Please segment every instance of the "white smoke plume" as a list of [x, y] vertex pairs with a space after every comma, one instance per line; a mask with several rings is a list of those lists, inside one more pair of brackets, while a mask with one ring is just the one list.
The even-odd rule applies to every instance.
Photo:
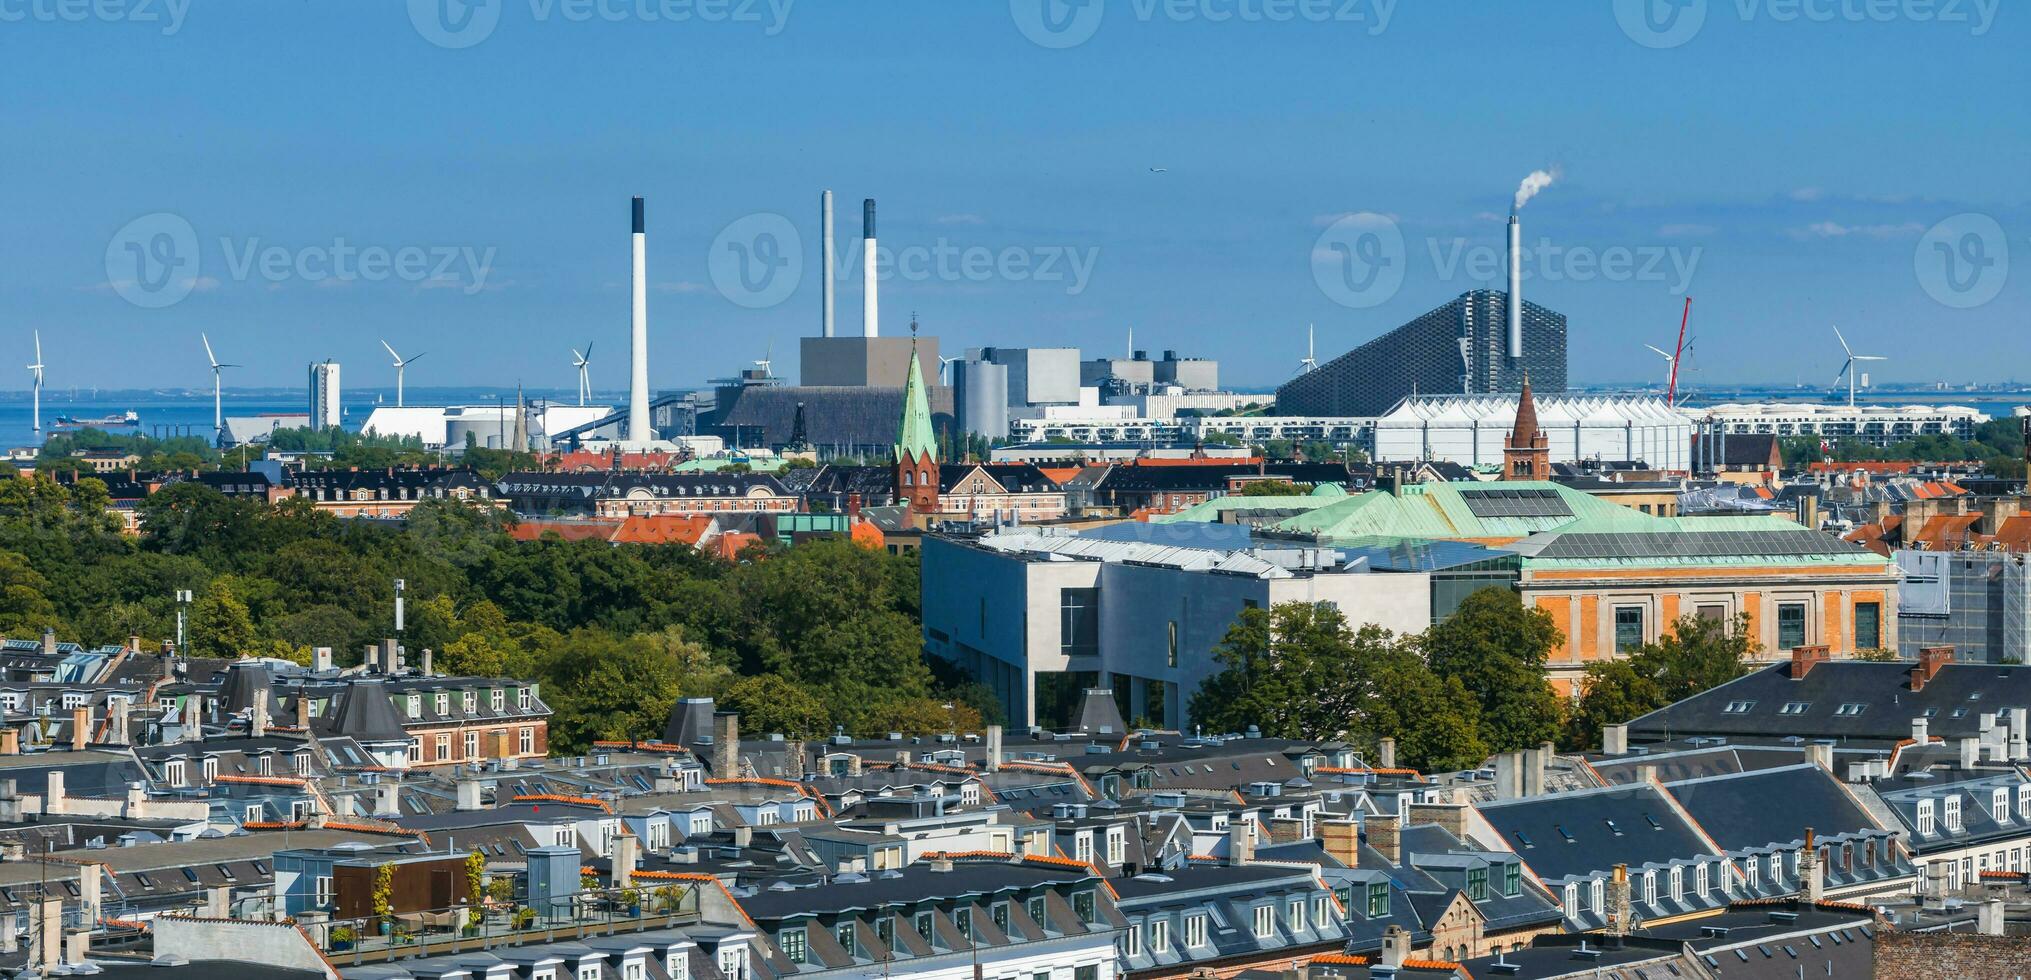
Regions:
[[1536, 170], [1523, 179], [1514, 195], [1513, 210], [1520, 209], [1534, 196], [1554, 183], [1558, 176], [1558, 171]]

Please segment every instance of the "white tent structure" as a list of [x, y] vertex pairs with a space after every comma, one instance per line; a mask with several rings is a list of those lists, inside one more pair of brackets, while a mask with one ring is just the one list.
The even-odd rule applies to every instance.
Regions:
[[[1655, 397], [1537, 395], [1535, 399], [1539, 428], [1547, 434], [1553, 462], [1637, 460], [1662, 470], [1689, 470], [1694, 424], [1690, 417]], [[1466, 466], [1501, 466], [1504, 444], [1514, 425], [1517, 406], [1516, 396], [1454, 395], [1405, 398], [1376, 420], [1373, 431], [1374, 458], [1380, 461], [1447, 461]]]

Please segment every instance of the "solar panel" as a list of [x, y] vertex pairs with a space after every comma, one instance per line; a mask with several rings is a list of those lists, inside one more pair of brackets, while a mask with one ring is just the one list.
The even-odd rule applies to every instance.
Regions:
[[1544, 489], [1476, 489], [1459, 491], [1470, 511], [1476, 518], [1517, 517], [1570, 517], [1574, 514], [1556, 491]]
[[1795, 530], [1743, 531], [1650, 532], [1618, 534], [1584, 533], [1560, 535], [1538, 553], [1539, 558], [1600, 559], [1667, 557], [1716, 557], [1765, 556], [1778, 558], [1847, 555], [1859, 549], [1828, 534], [1806, 529]]

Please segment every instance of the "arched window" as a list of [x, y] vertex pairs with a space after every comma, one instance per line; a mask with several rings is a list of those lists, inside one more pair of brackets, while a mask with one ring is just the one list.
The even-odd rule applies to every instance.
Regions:
[[912, 480], [913, 474], [907, 470], [902, 474], [903, 478], [903, 485], [907, 487], [912, 485]]

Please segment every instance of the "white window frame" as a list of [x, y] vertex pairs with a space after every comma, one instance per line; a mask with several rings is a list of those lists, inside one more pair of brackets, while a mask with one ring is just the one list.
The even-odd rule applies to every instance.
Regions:
[[1207, 933], [1208, 917], [1204, 913], [1188, 914], [1185, 919], [1184, 935], [1187, 948], [1194, 948], [1206, 946], [1208, 931]]
[[1273, 905], [1260, 905], [1253, 908], [1252, 912], [1254, 936], [1259, 939], [1268, 939], [1275, 936], [1275, 910]]
[[1152, 951], [1158, 953], [1169, 952], [1169, 921], [1164, 919], [1155, 919], [1148, 922], [1149, 934], [1149, 946]]

